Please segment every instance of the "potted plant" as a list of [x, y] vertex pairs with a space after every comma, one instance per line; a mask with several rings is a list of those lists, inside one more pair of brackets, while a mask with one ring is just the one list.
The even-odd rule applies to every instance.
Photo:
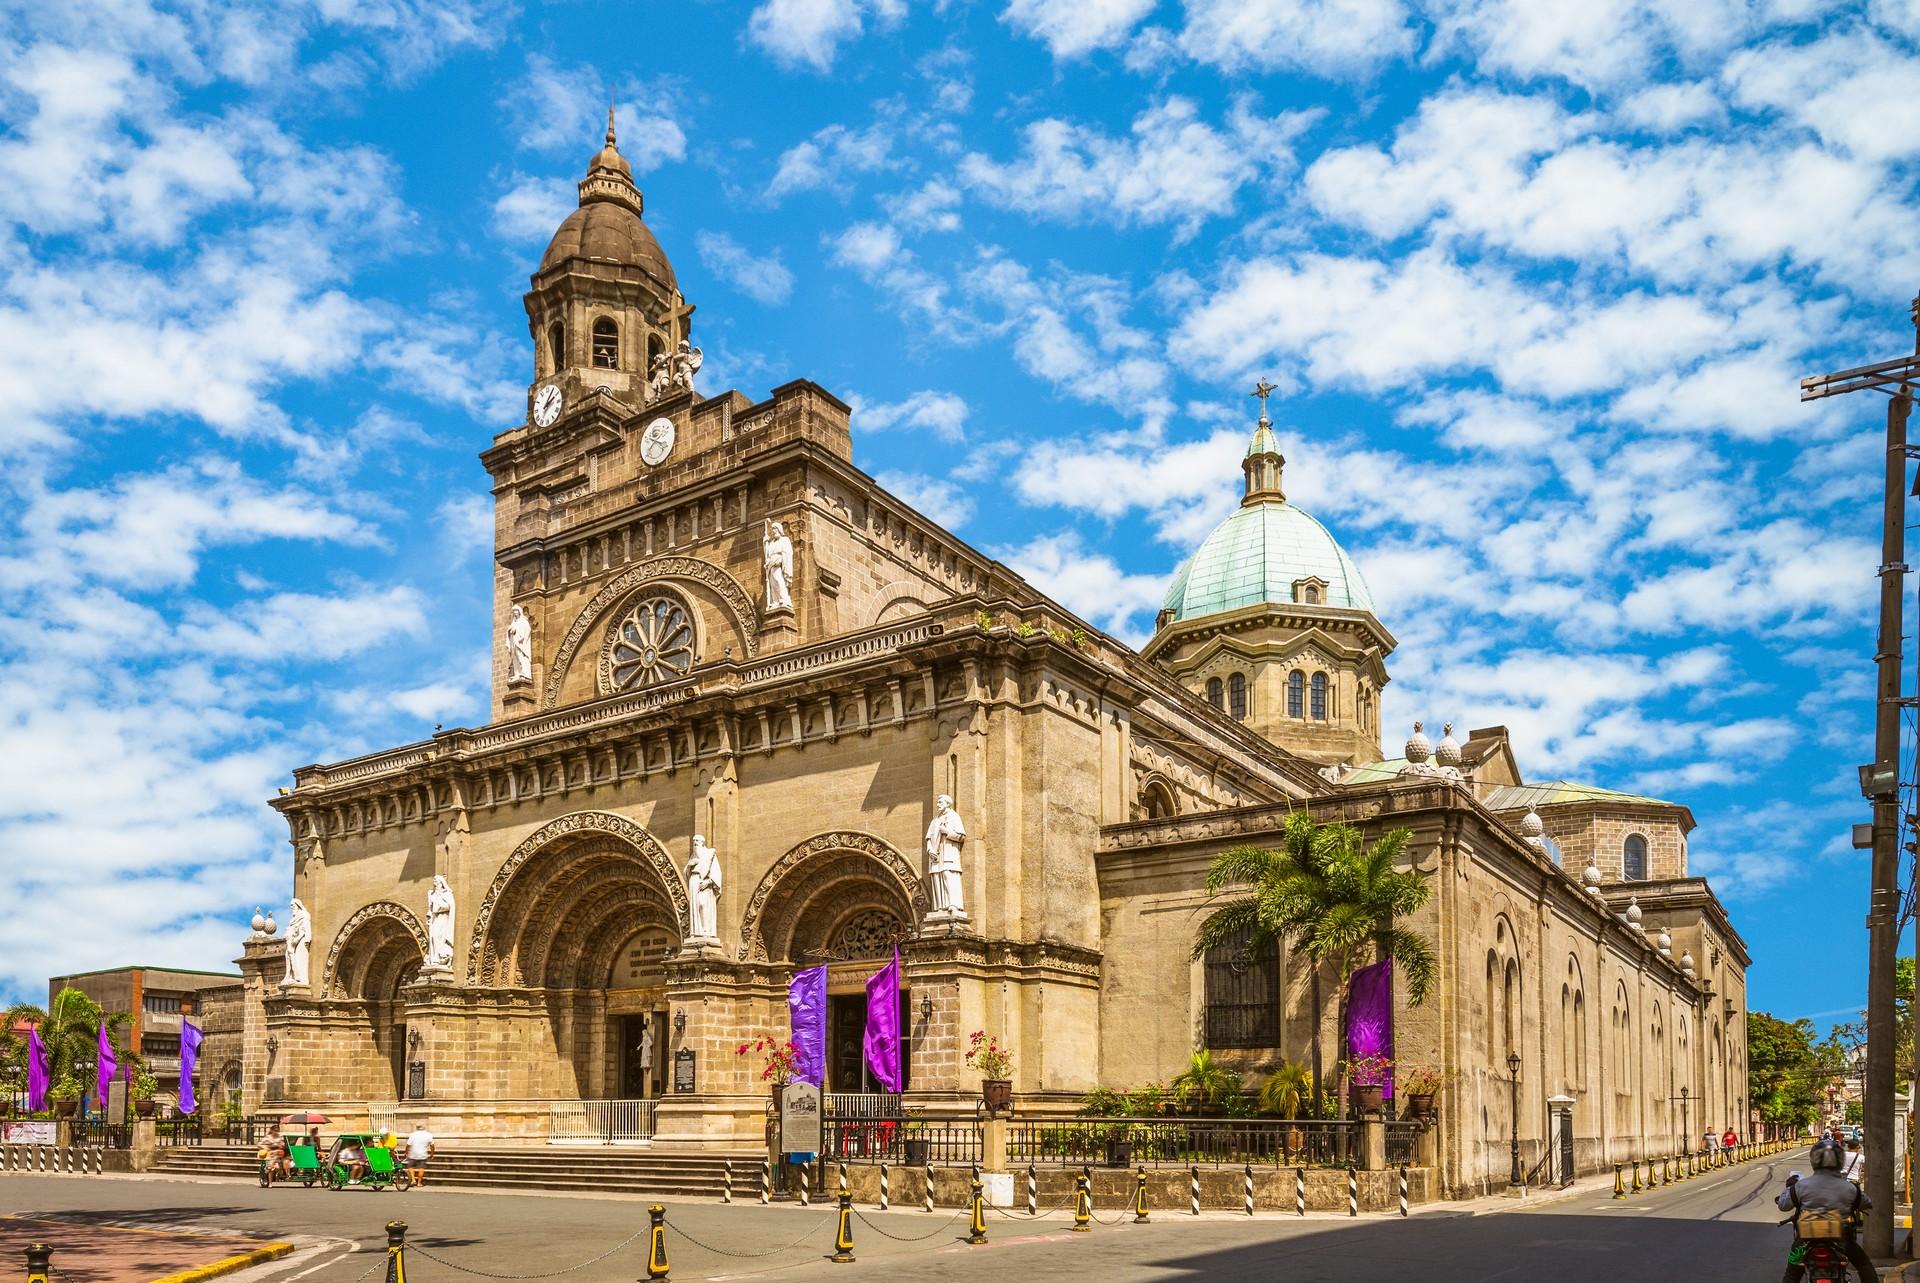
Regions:
[[1197, 1113], [1207, 1107], [1224, 1114], [1230, 1099], [1239, 1095], [1242, 1083], [1240, 1075], [1226, 1066], [1214, 1061], [1210, 1050], [1202, 1049], [1192, 1052], [1188, 1068], [1173, 1079], [1170, 1085], [1173, 1096]]
[[[1258, 1093], [1260, 1110], [1290, 1121], [1298, 1120], [1310, 1102], [1312, 1087], [1310, 1070], [1303, 1063], [1284, 1060], [1263, 1078]], [[1287, 1132], [1287, 1149], [1300, 1150], [1304, 1144], [1304, 1135], [1297, 1126]]]
[[758, 1077], [769, 1085], [775, 1109], [779, 1106], [781, 1089], [793, 1079], [799, 1053], [796, 1043], [776, 1039], [769, 1035], [763, 1035], [751, 1041], [740, 1043], [735, 1054], [740, 1057], [757, 1056], [764, 1058]]
[[925, 1133], [925, 1123], [917, 1106], [906, 1111], [907, 1116], [903, 1124], [903, 1155], [906, 1166], [921, 1167], [927, 1164], [929, 1153], [929, 1141]]
[[976, 1030], [970, 1035], [969, 1048], [965, 1055], [966, 1064], [982, 1074], [982, 1099], [990, 1114], [1010, 1110], [1012, 1087], [1011, 1076], [1012, 1064], [1010, 1048], [1002, 1047], [995, 1038], [983, 1030]]
[[76, 1114], [82, 1092], [81, 1085], [77, 1081], [69, 1077], [60, 1079], [50, 1087], [47, 1094], [54, 1107], [55, 1116], [61, 1118], [70, 1118]]
[[1409, 1099], [1409, 1114], [1421, 1118], [1432, 1118], [1435, 1113], [1434, 1103], [1436, 1094], [1445, 1081], [1444, 1075], [1438, 1071], [1419, 1068], [1405, 1075], [1401, 1083], [1402, 1091]]
[[1382, 1107], [1385, 1086], [1393, 1068], [1392, 1060], [1384, 1056], [1369, 1055], [1354, 1058], [1346, 1064], [1354, 1108], [1361, 1113], [1379, 1112]]
[[159, 1086], [155, 1076], [143, 1066], [135, 1070], [131, 1083], [131, 1093], [135, 1108], [136, 1115], [143, 1118], [153, 1116], [156, 1110], [155, 1095]]

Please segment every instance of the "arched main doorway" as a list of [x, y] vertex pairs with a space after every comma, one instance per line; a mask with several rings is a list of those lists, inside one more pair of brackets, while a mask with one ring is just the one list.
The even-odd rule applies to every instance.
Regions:
[[[743, 925], [746, 956], [800, 967], [828, 966], [827, 1090], [840, 1094], [882, 1090], [869, 1074], [863, 1054], [868, 978], [890, 959], [896, 946], [912, 937], [926, 910], [926, 896], [911, 865], [889, 844], [867, 833], [840, 831], [817, 835], [791, 849], [772, 866], [752, 895]], [[907, 990], [899, 990], [903, 1070], [911, 1076], [911, 1045]]]
[[408, 1097], [407, 1027], [399, 990], [415, 977], [424, 959], [427, 942], [424, 930], [411, 912], [397, 903], [383, 901], [363, 906], [344, 923], [326, 959], [323, 982], [325, 995], [365, 1040], [352, 1062], [364, 1084], [361, 1093], [368, 1099]]

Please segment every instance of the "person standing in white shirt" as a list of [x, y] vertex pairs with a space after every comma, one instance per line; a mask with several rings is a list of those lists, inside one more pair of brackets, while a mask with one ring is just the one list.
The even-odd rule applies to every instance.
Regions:
[[426, 1165], [434, 1150], [434, 1138], [424, 1124], [419, 1124], [409, 1135], [406, 1142], [406, 1162], [410, 1186], [420, 1186], [424, 1184]]
[[1847, 1145], [1847, 1156], [1841, 1173], [1856, 1185], [1862, 1184], [1864, 1177], [1864, 1155], [1859, 1140], [1848, 1140]]

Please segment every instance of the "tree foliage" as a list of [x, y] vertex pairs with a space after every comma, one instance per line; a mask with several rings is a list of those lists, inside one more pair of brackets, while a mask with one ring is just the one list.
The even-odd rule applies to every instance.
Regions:
[[[141, 1068], [141, 1059], [127, 1049], [127, 1036], [132, 1023], [129, 1012], [107, 1013], [84, 992], [70, 987], [59, 990], [49, 1008], [44, 1009], [32, 1004], [16, 1004], [0, 1016], [7, 1029], [23, 1022], [37, 1026], [48, 1057], [49, 1082], [55, 1085], [74, 1084], [89, 1098], [93, 1094], [99, 1031], [104, 1020], [118, 1063], [132, 1073]], [[20, 1085], [24, 1089], [26, 1044], [24, 1037], [18, 1040]]]
[[1804, 1018], [1789, 1022], [1780, 1020], [1763, 1011], [1749, 1012], [1747, 1027], [1748, 1039], [1749, 1099], [1765, 1121], [1794, 1127], [1816, 1124], [1823, 1115], [1827, 1084], [1846, 1073], [1846, 1051], [1837, 1039], [1818, 1040], [1813, 1024]]

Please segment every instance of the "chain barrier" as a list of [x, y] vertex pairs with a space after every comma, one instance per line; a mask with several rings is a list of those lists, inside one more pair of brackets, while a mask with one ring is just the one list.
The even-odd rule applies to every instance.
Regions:
[[632, 1235], [596, 1257], [562, 1269], [541, 1273], [531, 1273], [523, 1271], [502, 1274], [465, 1266], [438, 1256], [423, 1247], [416, 1241], [407, 1243], [407, 1250], [458, 1272], [493, 1279], [519, 1280], [552, 1278], [572, 1273], [605, 1260], [630, 1245], [646, 1233], [650, 1227], [644, 1226]]
[[935, 1236], [945, 1231], [956, 1221], [967, 1214], [968, 1209], [962, 1208], [946, 1221], [928, 1233], [909, 1236], [894, 1234], [869, 1219], [862, 1213], [856, 1210], [851, 1214], [857, 1219], [883, 1237], [899, 1242], [908, 1243], [922, 1241]]
[[1064, 1201], [1044, 1211], [1029, 1213], [1022, 1211], [1010, 1211], [989, 1204], [988, 1210], [1007, 1219], [1019, 1221], [1044, 1219], [1058, 1212], [1066, 1210], [1072, 1206], [1076, 1195], [1070, 1194]]
[[666, 1222], [678, 1238], [691, 1242], [695, 1246], [716, 1255], [741, 1259], [760, 1259], [791, 1250], [816, 1234], [822, 1225], [832, 1223], [837, 1219], [837, 1214], [816, 1224], [790, 1243], [764, 1252], [739, 1252], [713, 1246], [691, 1234], [678, 1224]]

